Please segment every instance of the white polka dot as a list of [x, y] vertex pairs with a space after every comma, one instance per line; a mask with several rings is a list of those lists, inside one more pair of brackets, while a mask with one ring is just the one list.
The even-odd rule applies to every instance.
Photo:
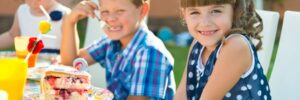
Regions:
[[227, 93], [226, 93], [225, 97], [230, 98], [231, 97], [231, 93], [229, 92]]
[[260, 90], [257, 92], [258, 96], [261, 96], [261, 90]]
[[189, 63], [192, 65], [196, 64], [195, 63], [195, 60], [193, 60]]
[[242, 98], [242, 95], [237, 95], [236, 99], [237, 97], [237, 100], [242, 100], [243, 96]]
[[193, 95], [192, 100], [195, 100], [195, 96], [194, 97]]
[[189, 85], [189, 89], [192, 90], [194, 90], [194, 86], [193, 85]]
[[200, 76], [200, 72], [197, 68], [196, 75], [196, 76]]
[[261, 67], [261, 65], [259, 64], [257, 64], [258, 69], [262, 68]]
[[246, 91], [247, 89], [247, 87], [246, 86], [242, 86], [241, 89], [242, 91]]
[[194, 52], [196, 54], [198, 54], [198, 49], [195, 49]]
[[199, 81], [200, 80], [200, 76], [197, 76], [197, 81]]
[[264, 80], [262, 78], [260, 82], [261, 84], [262, 86], [264, 84]]
[[200, 87], [199, 86], [199, 83], [197, 83], [196, 88]]
[[191, 78], [193, 77], [193, 73], [191, 72], [190, 71], [188, 75], [190, 79]]
[[267, 100], [267, 96], [265, 94], [264, 96], [264, 100]]
[[252, 77], [253, 80], [256, 80], [257, 78], [257, 74], [254, 74]]
[[269, 91], [269, 87], [267, 85], [266, 87], [266, 91]]
[[248, 89], [251, 90], [252, 88], [253, 87], [249, 84], [247, 84]]

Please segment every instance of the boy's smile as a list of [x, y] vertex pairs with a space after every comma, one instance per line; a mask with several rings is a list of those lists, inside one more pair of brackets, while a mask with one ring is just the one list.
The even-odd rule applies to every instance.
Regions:
[[120, 32], [121, 31], [123, 27], [121, 26], [107, 26], [107, 29], [106, 30], [110, 32]]
[[126, 46], [130, 41], [133, 37], [140, 25], [141, 21], [143, 17], [141, 16], [143, 15], [142, 10], [143, 5], [139, 7], [135, 6], [132, 2], [131, 0], [101, 0], [100, 3], [100, 13], [101, 19], [105, 22], [106, 26], [105, 25], [104, 30], [108, 37], [113, 40], [120, 40], [122, 44], [122, 46]]

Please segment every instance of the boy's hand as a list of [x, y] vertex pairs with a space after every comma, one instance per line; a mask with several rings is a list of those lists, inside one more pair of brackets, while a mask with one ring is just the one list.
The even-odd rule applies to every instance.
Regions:
[[75, 23], [80, 20], [84, 18], [89, 17], [95, 18], [95, 14], [94, 11], [97, 10], [98, 10], [98, 8], [97, 4], [89, 0], [86, 0], [82, 1], [73, 8], [71, 12], [68, 16], [68, 18], [67, 18], [70, 22]]

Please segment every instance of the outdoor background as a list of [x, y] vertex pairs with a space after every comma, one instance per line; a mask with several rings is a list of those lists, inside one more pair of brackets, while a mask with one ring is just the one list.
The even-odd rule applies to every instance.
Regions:
[[[149, 28], [157, 35], [162, 31], [160, 31], [163, 27], [168, 29], [167, 32], [170, 35], [166, 39], [166, 44], [168, 49], [172, 54], [175, 59], [175, 65], [174, 69], [175, 79], [178, 87], [184, 68], [189, 47], [188, 45], [178, 45], [175, 40], [176, 35], [181, 33], [186, 32], [186, 28], [180, 24], [179, 5], [179, 0], [151, 0], [151, 10], [149, 14], [148, 23]], [[280, 23], [282, 22], [282, 18], [284, 11], [289, 10], [300, 11], [300, 0], [255, 0], [257, 4], [257, 8], [260, 9], [268, 10], [272, 11], [276, 11], [280, 13]], [[17, 8], [20, 4], [24, 3], [24, 0], [0, 0], [0, 34], [4, 32], [9, 30], [12, 24], [15, 12]], [[82, 44], [84, 40], [87, 19], [83, 19], [85, 20], [80, 21], [78, 27], [79, 32], [81, 41]], [[77, 3], [82, 0], [56, 0], [71, 8]], [[281, 24], [279, 24], [279, 28], [277, 32], [277, 36], [276, 41], [279, 37], [280, 36], [278, 32], [280, 32]], [[278, 41], [275, 44], [273, 54], [275, 54], [277, 49]], [[272, 70], [273, 63], [271, 63], [271, 68]], [[6, 50], [14, 50], [12, 48]], [[271, 58], [275, 58], [275, 55]], [[274, 61], [274, 59], [271, 60]], [[270, 75], [270, 73], [267, 74]]]

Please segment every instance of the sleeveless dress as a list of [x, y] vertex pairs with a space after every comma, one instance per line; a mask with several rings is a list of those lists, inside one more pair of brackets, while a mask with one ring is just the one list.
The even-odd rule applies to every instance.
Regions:
[[[48, 20], [46, 16], [35, 16], [31, 14], [29, 5], [25, 4], [21, 4], [17, 10], [19, 24], [21, 35], [22, 36], [28, 36], [33, 37], [31, 36], [37, 37], [40, 33], [39, 29], [39, 25], [40, 21], [44, 20]], [[43, 41], [45, 45], [44, 45], [45, 47], [43, 48], [48, 49], [59, 50], [61, 45], [61, 43], [62, 29], [61, 31], [62, 20], [58, 20], [60, 21], [50, 21], [52, 27], [51, 31], [48, 32], [47, 35], [51, 35], [57, 37], [55, 38], [49, 38], [43, 37], [41, 38]], [[56, 10], [57, 11], [61, 11], [63, 15], [63, 17], [66, 13], [70, 12], [70, 9], [60, 4], [56, 4], [51, 10], [52, 11]]]
[[[268, 83], [263, 71], [262, 67], [258, 59], [255, 46], [252, 43], [250, 39], [246, 36], [242, 35], [242, 37], [248, 41], [248, 44], [251, 50], [252, 58], [252, 64], [250, 68], [246, 73], [241, 76], [239, 80], [232, 88], [223, 98], [223, 100], [271, 100], [270, 91]], [[187, 79], [186, 88], [187, 96], [188, 100], [199, 100], [203, 91], [203, 90], [207, 83], [212, 72], [219, 53], [219, 49], [223, 46], [220, 42], [219, 44], [209, 57], [207, 62], [204, 66], [199, 58], [200, 59], [201, 59], [201, 55], [204, 48], [203, 47], [199, 42], [198, 42], [193, 45], [193, 46], [188, 59], [187, 70]], [[239, 34], [232, 34], [234, 35], [230, 35], [230, 36], [237, 35]]]

